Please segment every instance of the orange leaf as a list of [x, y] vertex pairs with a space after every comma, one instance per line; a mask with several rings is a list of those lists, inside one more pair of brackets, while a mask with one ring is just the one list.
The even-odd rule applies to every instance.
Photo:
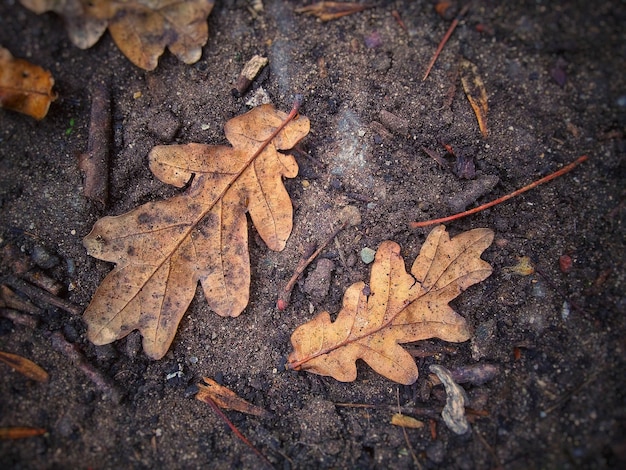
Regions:
[[42, 368], [30, 360], [18, 355], [0, 351], [0, 360], [25, 376], [29, 378], [40, 382], [44, 382], [48, 381], [49, 377], [48, 373]]
[[24, 427], [0, 427], [0, 440], [8, 440], [25, 438], [37, 436], [45, 434], [47, 430], [42, 428]]
[[411, 355], [400, 344], [434, 337], [453, 342], [466, 341], [470, 336], [466, 321], [448, 306], [449, 302], [470, 286], [485, 279], [493, 271], [488, 263], [480, 259], [480, 255], [493, 241], [493, 231], [486, 229], [474, 229], [450, 239], [444, 226], [438, 226], [430, 233], [412, 267], [410, 274], [406, 272], [399, 245], [390, 241], [383, 242], [377, 252], [372, 270], [370, 288], [362, 282], [353, 284], [344, 294], [343, 306], [335, 321], [331, 322], [329, 312], [324, 312], [295, 330], [291, 338], [294, 350], [288, 357], [288, 367], [297, 370], [304, 370], [346, 382], [355, 380], [357, 375], [355, 360], [363, 359], [378, 373], [394, 381], [407, 385], [416, 382], [418, 375], [418, 369]]
[[272, 415], [269, 412], [248, 402], [237, 395], [231, 390], [219, 384], [215, 381], [209, 378], [203, 377], [204, 384], [197, 384], [200, 390], [196, 395], [196, 399], [207, 402], [207, 398], [213, 400], [220, 408], [234, 410], [244, 413], [261, 417], [268, 417]]
[[119, 49], [136, 65], [146, 70], [152, 70], [156, 68], [160, 56], [166, 47], [186, 64], [196, 63], [201, 58], [202, 48], [208, 38], [208, 25], [206, 20], [214, 5], [214, 0], [97, 0], [21, 0], [22, 4], [38, 14], [52, 10], [63, 17], [71, 40], [77, 46], [83, 49], [93, 46], [108, 27], [112, 37]]
[[329, 21], [367, 9], [372, 7], [372, 5], [365, 5], [357, 3], [347, 2], [342, 2], [323, 1], [310, 5], [295, 9], [295, 13], [304, 13], [315, 16], [322, 21]]
[[14, 58], [7, 49], [0, 47], [0, 107], [10, 109], [30, 116], [39, 120], [46, 116], [51, 102], [56, 99], [56, 95], [52, 90], [54, 80], [50, 72], [25, 60]]
[[487, 121], [488, 105], [488, 100], [486, 90], [482, 79], [478, 73], [478, 69], [475, 64], [465, 59], [462, 60], [460, 69], [461, 81], [466, 95], [470, 104], [473, 109], [477, 119], [481, 133], [485, 139], [488, 135]]
[[248, 304], [250, 280], [246, 211], [261, 237], [271, 250], [282, 251], [292, 229], [292, 204], [282, 181], [283, 177], [294, 178], [299, 169], [294, 158], [277, 150], [291, 148], [308, 133], [310, 124], [306, 117], [296, 117], [296, 108], [289, 116], [265, 104], [227, 122], [224, 133], [234, 147], [197, 144], [157, 146], [149, 154], [150, 169], [161, 181], [182, 188], [192, 179], [186, 192], [167, 200], [147, 203], [123, 215], [100, 219], [83, 242], [91, 256], [118, 264], [100, 285], [84, 315], [90, 340], [99, 345], [109, 343], [137, 329], [142, 333], [144, 350], [151, 358], [160, 359], [168, 350], [181, 318], [195, 294], [197, 283], [200, 282], [210, 307], [221, 316], [238, 316]]

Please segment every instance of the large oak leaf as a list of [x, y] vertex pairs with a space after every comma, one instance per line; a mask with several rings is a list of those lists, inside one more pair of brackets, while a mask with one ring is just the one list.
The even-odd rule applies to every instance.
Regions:
[[136, 65], [146, 70], [152, 70], [156, 68], [159, 58], [166, 47], [182, 61], [188, 64], [197, 62], [201, 56], [201, 48], [208, 40], [208, 29], [207, 18], [214, 5], [214, 0], [20, 0], [23, 5], [39, 14], [48, 11], [53, 11], [63, 17], [71, 40], [77, 46], [83, 49], [93, 46], [108, 27], [112, 37], [119, 49]]
[[123, 215], [100, 219], [83, 242], [91, 256], [118, 264], [100, 285], [84, 315], [90, 340], [96, 344], [105, 344], [125, 336], [136, 328], [143, 334], [144, 351], [152, 358], [160, 358], [167, 352], [182, 316], [190, 303], [200, 282], [211, 309], [221, 316], [238, 316], [248, 303], [250, 274], [246, 212], [248, 212], [260, 236], [272, 250], [282, 251], [292, 229], [292, 204], [281, 177], [294, 178], [299, 168], [293, 157], [277, 151], [291, 148], [308, 133], [310, 124], [306, 117], [298, 116], [281, 128], [288, 116], [268, 104], [227, 121], [224, 132], [232, 147], [196, 144], [157, 146], [149, 154], [150, 169], [163, 182], [182, 188], [192, 180], [187, 192], [167, 200], [147, 203]]
[[291, 340], [294, 350], [289, 356], [288, 367], [333, 377], [340, 381], [354, 381], [357, 375], [356, 360], [363, 359], [378, 373], [394, 381], [409, 385], [418, 379], [418, 370], [413, 358], [400, 344], [434, 337], [453, 342], [466, 341], [470, 336], [466, 321], [447, 304], [470, 286], [485, 279], [493, 271], [488, 263], [480, 259], [480, 255], [493, 241], [493, 231], [486, 229], [475, 229], [461, 234], [451, 239], [443, 226], [438, 226], [430, 233], [412, 267], [410, 274], [406, 272], [399, 245], [390, 241], [383, 242], [376, 253], [369, 288], [362, 281], [349, 287], [344, 294], [343, 307], [333, 323], [328, 312], [324, 312], [297, 328], [292, 335]]

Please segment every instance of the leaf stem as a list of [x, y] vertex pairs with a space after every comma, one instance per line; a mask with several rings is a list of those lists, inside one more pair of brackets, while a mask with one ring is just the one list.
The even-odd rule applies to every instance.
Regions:
[[562, 168], [511, 193], [487, 203], [466, 211], [449, 216], [441, 218], [418, 222], [410, 222], [410, 228], [420, 228], [447, 222], [465, 217], [476, 213], [506, 201], [516, 196], [532, 189], [539, 185], [550, 181], [567, 173], [583, 162], [587, 160], [588, 156], [584, 155]]

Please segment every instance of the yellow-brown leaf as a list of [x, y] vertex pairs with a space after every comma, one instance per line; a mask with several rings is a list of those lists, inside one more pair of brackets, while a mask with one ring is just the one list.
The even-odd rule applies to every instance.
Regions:
[[188, 64], [197, 62], [201, 56], [201, 49], [208, 39], [208, 25], [206, 20], [214, 5], [214, 0], [126, 0], [64, 0], [21, 0], [22, 4], [36, 13], [53, 11], [65, 18], [66, 28], [73, 43], [84, 50], [95, 44], [108, 27], [112, 37], [119, 49], [136, 65], [146, 70], [154, 70], [158, 64], [158, 59], [166, 47], [182, 61]]
[[480, 131], [485, 139], [488, 135], [487, 121], [488, 107], [488, 99], [484, 83], [478, 72], [476, 65], [466, 59], [462, 60], [460, 70], [461, 80], [465, 93], [476, 116], [479, 126]]
[[56, 99], [56, 95], [52, 90], [54, 80], [50, 72], [25, 60], [14, 58], [7, 49], [0, 47], [0, 107], [13, 110], [30, 116], [39, 120], [46, 116], [51, 102]]
[[0, 351], [0, 360], [14, 369], [23, 375], [29, 378], [40, 382], [44, 382], [48, 381], [49, 377], [48, 373], [42, 368], [30, 360], [18, 355], [6, 352]]
[[193, 176], [193, 180], [186, 192], [167, 200], [147, 203], [123, 215], [100, 219], [83, 242], [91, 256], [118, 264], [100, 285], [84, 315], [90, 340], [96, 344], [106, 344], [123, 337], [137, 328], [143, 336], [144, 352], [157, 360], [166, 353], [173, 339], [179, 322], [191, 301], [199, 281], [211, 309], [221, 316], [237, 317], [248, 304], [250, 273], [246, 212], [250, 213], [253, 224], [269, 248], [276, 251], [283, 249], [292, 229], [292, 204], [282, 181], [282, 177], [293, 178], [299, 169], [294, 157], [277, 151], [291, 148], [308, 134], [310, 124], [306, 117], [300, 116], [284, 125], [287, 115], [268, 104], [227, 121], [224, 132], [233, 147], [196, 144], [157, 146], [149, 154], [150, 169], [161, 181], [179, 187], [185, 186]]
[[405, 415], [397, 413], [392, 416], [391, 420], [391, 424], [394, 425], [406, 428], [419, 429], [424, 427], [424, 423], [410, 416]]
[[323, 312], [294, 331], [291, 340], [294, 349], [288, 359], [288, 367], [333, 377], [341, 381], [354, 381], [357, 375], [355, 360], [362, 359], [381, 375], [403, 384], [412, 384], [417, 380], [418, 370], [413, 358], [400, 344], [434, 337], [453, 342], [466, 341], [470, 336], [466, 321], [448, 306], [449, 302], [470, 286], [485, 279], [493, 271], [488, 263], [480, 259], [480, 255], [493, 241], [493, 231], [486, 229], [474, 229], [450, 239], [444, 226], [438, 226], [430, 233], [412, 267], [410, 274], [406, 272], [399, 245], [390, 241], [383, 242], [377, 251], [369, 288], [363, 282], [355, 283], [345, 291], [342, 309], [333, 323], [329, 313]]
[[213, 400], [220, 408], [234, 410], [244, 413], [261, 417], [268, 417], [272, 415], [269, 412], [242, 399], [231, 390], [219, 384], [215, 381], [209, 378], [203, 377], [204, 384], [197, 384], [199, 390], [195, 398], [201, 401], [207, 401], [207, 398]]

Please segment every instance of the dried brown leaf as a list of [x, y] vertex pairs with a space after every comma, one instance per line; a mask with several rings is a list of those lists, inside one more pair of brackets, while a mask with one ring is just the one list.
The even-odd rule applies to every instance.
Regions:
[[84, 315], [90, 340], [96, 344], [106, 344], [123, 337], [137, 328], [143, 336], [144, 352], [157, 360], [166, 353], [173, 339], [179, 322], [195, 294], [197, 283], [201, 284], [210, 307], [221, 316], [237, 317], [248, 304], [250, 273], [246, 212], [250, 213], [253, 224], [269, 248], [276, 251], [283, 249], [292, 229], [292, 205], [281, 178], [295, 178], [298, 168], [295, 158], [277, 151], [291, 148], [308, 133], [310, 124], [306, 117], [300, 116], [288, 122], [288, 116], [268, 104], [227, 121], [224, 132], [233, 147], [197, 144], [157, 146], [149, 154], [151, 171], [163, 182], [182, 188], [192, 179], [185, 193], [163, 201], [149, 202], [123, 215], [100, 219], [83, 242], [91, 256], [118, 264], [100, 285]]
[[263, 417], [270, 417], [271, 413], [259, 407], [252, 404], [241, 398], [234, 392], [228, 388], [221, 385], [212, 379], [203, 377], [204, 384], [197, 384], [199, 390], [196, 395], [196, 399], [206, 402], [207, 398], [213, 400], [220, 408], [239, 411], [243, 413]]
[[112, 37], [119, 49], [136, 65], [146, 70], [152, 70], [156, 68], [160, 56], [166, 47], [182, 61], [188, 64], [197, 62], [201, 56], [201, 49], [208, 39], [208, 25], [206, 20], [214, 5], [214, 0], [67, 0], [21, 0], [22, 4], [36, 13], [53, 11], [63, 17], [71, 40], [77, 46], [85, 50], [95, 44], [108, 27]]
[[56, 99], [56, 94], [52, 90], [54, 80], [50, 72], [23, 59], [14, 58], [7, 49], [0, 47], [0, 107], [13, 110], [30, 116], [39, 120], [46, 116], [51, 102]]
[[488, 102], [487, 93], [483, 81], [478, 72], [477, 66], [468, 60], [462, 59], [460, 70], [461, 81], [466, 95], [470, 104], [473, 109], [478, 121], [480, 131], [485, 138], [488, 136], [487, 120], [488, 108]]
[[390, 241], [383, 242], [376, 253], [369, 288], [362, 282], [353, 284], [344, 294], [343, 306], [335, 321], [331, 322], [330, 313], [324, 312], [295, 330], [291, 338], [294, 350], [288, 358], [288, 367], [333, 377], [341, 381], [354, 381], [357, 375], [356, 360], [363, 359], [378, 373], [394, 381], [404, 384], [412, 384], [417, 380], [418, 370], [413, 358], [400, 344], [434, 337], [453, 342], [466, 341], [470, 336], [466, 321], [448, 306], [449, 302], [470, 286], [485, 279], [493, 271], [488, 263], [480, 259], [480, 255], [493, 241], [493, 231], [486, 229], [475, 229], [461, 234], [451, 239], [443, 226], [438, 226], [430, 233], [412, 267], [410, 274], [406, 272], [399, 245]]
[[30, 360], [18, 355], [6, 352], [0, 351], [0, 361], [5, 363], [18, 372], [31, 379], [41, 382], [47, 382], [49, 378], [48, 373], [38, 365]]
[[343, 2], [321, 1], [307, 6], [295, 9], [295, 13], [303, 13], [315, 16], [324, 22], [336, 19], [348, 15], [359, 12], [372, 7], [372, 5], [366, 5], [350, 2]]

